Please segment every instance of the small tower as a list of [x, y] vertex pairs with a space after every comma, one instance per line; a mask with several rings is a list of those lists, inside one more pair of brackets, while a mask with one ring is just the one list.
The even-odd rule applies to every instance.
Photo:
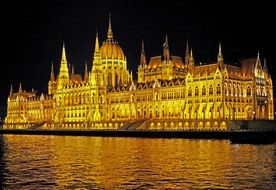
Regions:
[[188, 72], [190, 72], [193, 76], [194, 70], [194, 64], [193, 51], [191, 47], [190, 53], [188, 57], [189, 57], [188, 68]]
[[260, 52], [258, 51], [257, 57], [255, 65], [254, 70], [255, 77], [263, 78], [263, 71], [260, 58]]
[[56, 85], [55, 76], [54, 74], [53, 61], [51, 65], [51, 70], [50, 79], [48, 83], [48, 93], [50, 94], [54, 94], [56, 91], [57, 86]]
[[51, 68], [50, 81], [53, 81], [51, 82], [55, 81], [54, 70], [53, 66], [53, 62], [52, 61]]
[[146, 65], [146, 59], [144, 47], [144, 40], [142, 40], [141, 57], [140, 55], [140, 67], [145, 67]]
[[185, 64], [184, 62], [186, 69], [188, 67], [189, 63], [190, 56], [189, 49], [188, 40], [186, 43], [185, 59]]
[[13, 93], [13, 88], [11, 83], [10, 94], [9, 92], [9, 97], [12, 97]]
[[18, 93], [22, 93], [22, 86], [20, 81]]
[[138, 67], [138, 82], [140, 83], [144, 83], [145, 81], [144, 74], [145, 76], [145, 70], [147, 65], [146, 63], [146, 59], [144, 47], [144, 40], [142, 40], [142, 46], [141, 50], [140, 63]]
[[168, 61], [170, 58], [169, 46], [168, 41], [168, 37], [166, 33], [165, 43], [164, 41], [163, 48], [163, 57], [165, 61]]
[[87, 63], [86, 61], [85, 66], [84, 79], [84, 81], [88, 81], [89, 76], [88, 72], [88, 68]]
[[91, 74], [91, 79], [90, 79], [92, 84], [95, 85], [102, 85], [103, 83], [103, 81], [101, 66], [100, 51], [99, 46], [98, 33], [96, 33], [95, 47], [94, 52], [93, 62]]
[[57, 82], [58, 83], [58, 87], [59, 89], [63, 87], [63, 85], [69, 82], [69, 74], [67, 61], [66, 56], [65, 48], [65, 44], [63, 41], [62, 55], [61, 60], [60, 69]]

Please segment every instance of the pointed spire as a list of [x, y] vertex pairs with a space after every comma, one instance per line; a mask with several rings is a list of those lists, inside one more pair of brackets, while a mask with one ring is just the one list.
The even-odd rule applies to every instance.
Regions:
[[144, 67], [146, 64], [146, 59], [144, 47], [144, 40], [142, 40], [142, 45], [141, 54], [140, 61], [140, 65]]
[[190, 56], [189, 52], [189, 48], [188, 41], [186, 43], [185, 59], [185, 65], [187, 66], [189, 63]]
[[255, 72], [259, 71], [260, 68], [262, 71], [262, 67], [260, 57], [260, 51], [258, 50], [256, 64], [255, 63], [255, 67], [254, 71], [255, 69], [254, 73]]
[[194, 65], [193, 51], [191, 47], [189, 58], [189, 64], [192, 68]]
[[188, 59], [189, 57], [188, 62], [187, 68], [189, 73], [193, 75], [194, 73], [194, 61], [192, 48], [191, 48], [190, 52], [187, 53], [187, 54]]
[[219, 42], [219, 55], [221, 55], [222, 57], [222, 53], [221, 42]]
[[65, 48], [65, 44], [63, 41], [62, 55], [62, 60], [60, 61], [64, 62], [67, 62]]
[[9, 96], [12, 96], [13, 94], [13, 88], [11, 83], [10, 93]]
[[144, 46], [144, 40], [142, 40], [142, 46], [141, 53], [145, 54], [143, 53], [145, 53]]
[[256, 65], [261, 64], [260, 57], [260, 51], [258, 49], [257, 56]]
[[217, 59], [217, 62], [219, 69], [222, 69], [223, 65], [223, 57], [222, 53], [221, 42], [219, 42], [219, 47]]
[[51, 69], [50, 81], [54, 81], [55, 80], [54, 71], [53, 65], [53, 61], [52, 60]]
[[264, 58], [264, 64], [263, 68], [265, 71], [269, 71], [267, 69], [266, 58]]
[[170, 58], [169, 46], [168, 41], [168, 37], [166, 33], [165, 43], [163, 45], [163, 54], [164, 60], [169, 60]]
[[99, 45], [98, 34], [96, 31], [96, 38], [95, 43], [94, 56], [97, 54], [95, 53], [99, 54]]
[[71, 74], [74, 75], [74, 65], [72, 63], [72, 69], [71, 67], [72, 71], [71, 69]]
[[163, 46], [167, 48], [169, 48], [168, 40], [168, 36], [167, 33], [166, 33], [164, 45]]
[[131, 81], [133, 81], [133, 78], [132, 69], [130, 74], [131, 76]]
[[110, 38], [110, 40], [113, 39], [112, 25], [111, 22], [111, 15], [109, 12], [109, 24], [107, 36], [109, 40]]
[[189, 53], [189, 48], [188, 39], [186, 42], [186, 54]]
[[65, 43], [63, 42], [62, 54], [61, 59], [60, 69], [58, 77], [58, 81], [60, 81], [60, 83], [68, 82], [69, 80], [69, 73], [67, 61], [66, 56], [65, 47]]
[[17, 92], [22, 93], [22, 86], [20, 81], [19, 87], [19, 91]]
[[88, 70], [87, 61], [85, 64], [84, 80], [84, 81], [88, 81], [89, 75], [88, 74]]
[[100, 51], [99, 46], [98, 33], [96, 32], [95, 47], [94, 51], [93, 64], [92, 70], [95, 69], [97, 68], [94, 66], [100, 67], [101, 62], [100, 59]]

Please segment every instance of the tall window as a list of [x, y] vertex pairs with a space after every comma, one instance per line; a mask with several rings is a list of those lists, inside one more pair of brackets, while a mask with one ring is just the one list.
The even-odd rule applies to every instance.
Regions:
[[213, 93], [213, 87], [214, 86], [210, 85], [209, 90], [209, 94], [212, 95]]
[[247, 88], [247, 96], [250, 96], [251, 94], [251, 89], [249, 85]]
[[191, 87], [189, 87], [188, 92], [188, 96], [192, 96], [192, 91]]
[[199, 92], [198, 87], [196, 87], [195, 90], [195, 96], [198, 96]]
[[219, 84], [217, 86], [217, 92], [215, 93], [220, 94], [221, 94], [221, 88]]
[[202, 88], [202, 95], [206, 95], [206, 87], [204, 85]]

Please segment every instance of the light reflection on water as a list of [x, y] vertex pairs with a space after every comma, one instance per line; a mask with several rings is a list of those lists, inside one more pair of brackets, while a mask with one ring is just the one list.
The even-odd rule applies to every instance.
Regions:
[[12, 135], [0, 136], [0, 182], [5, 189], [273, 189], [276, 185], [276, 144], [268, 145], [233, 145], [225, 140], [200, 140], [178, 139], [159, 139], [125, 138], [87, 137], [34, 136]]

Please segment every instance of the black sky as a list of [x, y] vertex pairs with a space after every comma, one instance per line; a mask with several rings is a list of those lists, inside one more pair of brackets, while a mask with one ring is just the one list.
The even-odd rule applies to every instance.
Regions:
[[261, 53], [261, 58], [266, 57], [269, 70], [274, 75], [276, 61], [275, 46], [276, 38], [275, 21], [276, 11], [272, 3], [261, 1], [257, 2], [251, 1], [197, 1], [193, 0], [171, 1], [164, 2], [151, 0], [143, 1], [107, 1], [103, 0], [99, 1], [49, 1], [30, 1], [10, 2], [1, 8], [1, 37], [2, 61], [0, 75], [1, 82], [0, 93], [0, 106], [5, 106], [11, 83], [16, 91], [20, 81], [24, 89], [29, 90], [33, 88], [41, 92], [47, 92], [47, 85], [50, 74], [50, 65], [53, 60], [56, 74], [58, 70], [61, 53], [62, 41], [65, 41], [68, 61], [74, 65], [76, 72], [83, 73], [84, 64], [87, 60], [91, 69], [96, 29], [99, 34], [100, 41], [105, 41], [108, 23], [108, 13], [111, 12], [114, 37], [119, 43], [123, 49], [128, 61], [128, 67], [136, 73], [139, 60], [142, 39], [144, 39], [147, 59], [152, 56], [160, 55], [162, 51], [162, 46], [167, 32], [172, 55], [184, 56], [186, 40], [188, 39], [193, 51], [196, 61], [207, 62], [216, 60], [219, 40], [222, 44], [225, 62], [235, 63], [241, 59], [256, 56], [259, 49]]

